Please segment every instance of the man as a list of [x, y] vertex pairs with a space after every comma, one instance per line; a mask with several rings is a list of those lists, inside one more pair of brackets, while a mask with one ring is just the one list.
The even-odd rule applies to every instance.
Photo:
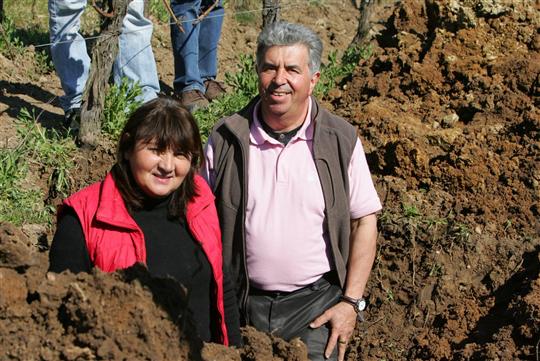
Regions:
[[323, 109], [311, 95], [320, 76], [319, 69], [323, 43], [315, 33], [301, 25], [280, 22], [269, 25], [259, 34], [256, 60], [259, 83], [259, 94], [248, 106], [237, 113], [218, 122], [211, 133], [206, 150], [206, 176], [215, 194], [222, 230], [224, 260], [230, 267], [239, 291], [242, 313], [246, 323], [286, 339], [300, 337], [307, 345], [311, 361], [329, 358], [343, 360], [347, 344], [364, 307], [363, 293], [375, 257], [377, 232], [375, 215], [382, 207], [373, 185], [362, 146], [352, 125]]
[[[63, 88], [65, 95], [60, 97], [61, 105], [65, 113], [64, 125], [74, 131], [78, 130], [81, 102], [90, 67], [90, 59], [87, 49], [85, 40], [80, 33], [80, 18], [87, 4], [87, 0], [48, 0], [50, 38], [52, 43], [51, 48], [52, 59]], [[134, 83], [138, 83], [142, 89], [141, 101], [145, 102], [155, 98], [160, 90], [157, 70], [151, 45], [152, 29], [152, 22], [144, 17], [144, 0], [132, 0], [128, 5], [127, 13], [123, 20], [121, 32], [119, 39], [119, 51], [113, 66], [113, 73], [114, 81], [118, 84], [124, 76]]]
[[[217, 51], [223, 22], [224, 10], [221, 0], [171, 0], [171, 7], [176, 17], [182, 21], [182, 32], [174, 21], [171, 21], [171, 36], [174, 60], [175, 72], [173, 84], [175, 92], [184, 106], [191, 112], [207, 106], [209, 102], [221, 96], [225, 91], [222, 85], [215, 80], [217, 75]], [[208, 10], [210, 10], [200, 22], [196, 19]]]

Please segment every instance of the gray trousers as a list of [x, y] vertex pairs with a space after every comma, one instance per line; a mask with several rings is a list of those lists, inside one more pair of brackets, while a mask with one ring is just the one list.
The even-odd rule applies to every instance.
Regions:
[[309, 324], [326, 310], [337, 303], [341, 294], [341, 287], [330, 283], [323, 277], [310, 285], [298, 290], [291, 292], [268, 291], [252, 289], [248, 298], [247, 310], [251, 325], [261, 331], [270, 333], [288, 341], [298, 336], [308, 347], [308, 356], [310, 360], [337, 360], [337, 346], [329, 359], [323, 358], [329, 334], [328, 326], [324, 325], [316, 329], [309, 328]]

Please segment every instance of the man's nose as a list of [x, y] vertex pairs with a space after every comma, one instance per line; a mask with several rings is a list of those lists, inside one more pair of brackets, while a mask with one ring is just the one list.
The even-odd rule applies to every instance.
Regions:
[[277, 69], [275, 74], [274, 81], [277, 85], [281, 85], [286, 83], [286, 72], [284, 68], [281, 67]]

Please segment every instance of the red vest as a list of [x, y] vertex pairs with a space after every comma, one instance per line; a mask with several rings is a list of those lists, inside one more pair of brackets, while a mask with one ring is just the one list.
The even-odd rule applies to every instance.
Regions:
[[[144, 234], [128, 212], [110, 172], [103, 181], [89, 186], [74, 194], [64, 201], [64, 204], [74, 209], [81, 223], [91, 261], [100, 269], [105, 272], [111, 272], [129, 267], [138, 262], [146, 263], [146, 252]], [[195, 239], [200, 242], [201, 246], [209, 261], [213, 272], [218, 312], [222, 343], [228, 346], [228, 339], [224, 316], [223, 290], [222, 253], [221, 235], [217, 213], [214, 203], [214, 196], [203, 178], [196, 174], [194, 179], [197, 191], [197, 195], [186, 206], [186, 218], [188, 227]], [[60, 218], [62, 211], [62, 207], [57, 214]]]

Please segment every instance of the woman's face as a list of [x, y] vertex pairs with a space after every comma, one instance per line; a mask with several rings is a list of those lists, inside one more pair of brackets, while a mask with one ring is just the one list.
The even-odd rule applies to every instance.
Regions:
[[135, 145], [134, 150], [127, 156], [132, 174], [136, 182], [143, 192], [147, 195], [154, 198], [159, 198], [166, 197], [174, 191], [179, 188], [189, 171], [191, 164], [191, 157], [174, 153], [172, 150], [158, 151], [156, 145], [152, 142], [145, 144], [139, 141]]

